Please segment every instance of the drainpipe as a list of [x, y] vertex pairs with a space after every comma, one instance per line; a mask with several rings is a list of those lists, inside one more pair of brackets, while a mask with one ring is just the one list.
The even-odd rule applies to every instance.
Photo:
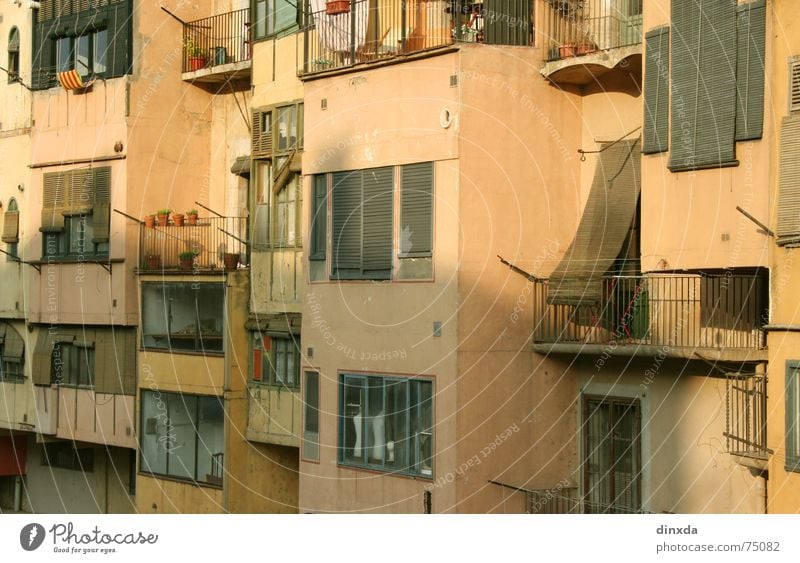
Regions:
[[13, 507], [15, 512], [21, 512], [22, 506], [22, 476], [15, 476], [14, 489], [14, 503]]

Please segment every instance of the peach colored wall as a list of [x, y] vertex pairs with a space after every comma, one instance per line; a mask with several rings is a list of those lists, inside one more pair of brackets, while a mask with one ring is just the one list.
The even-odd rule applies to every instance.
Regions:
[[[736, 158], [740, 161], [737, 167], [673, 173], [667, 167], [670, 152], [642, 156], [642, 184], [646, 187], [642, 196], [642, 270], [655, 271], [662, 260], [666, 261], [666, 269], [689, 269], [767, 266], [770, 239], [757, 232], [758, 227], [734, 209], [739, 205], [764, 223], [769, 222], [770, 212], [768, 186], [770, 177], [770, 138], [774, 131], [772, 104], [765, 103], [763, 140], [736, 143]], [[670, 2], [666, 0], [653, 0], [645, 3], [643, 28], [645, 32], [670, 22]], [[766, 61], [773, 57], [771, 42], [767, 41]], [[768, 17], [767, 37], [772, 36], [772, 26]], [[730, 240], [723, 240], [723, 235], [728, 235]]]
[[[795, 332], [773, 331], [768, 336], [769, 359], [768, 374], [768, 402], [767, 413], [768, 447], [774, 451], [769, 460], [769, 500], [768, 511], [772, 513], [800, 513], [800, 474], [785, 471], [785, 376], [787, 360], [800, 360], [800, 336]], [[771, 92], [770, 105], [774, 108], [772, 150], [770, 162], [771, 170], [772, 215], [771, 228], [776, 229], [777, 215], [779, 177], [778, 168], [780, 144], [780, 127], [782, 119], [788, 114], [788, 61], [790, 57], [800, 55], [800, 38], [797, 33], [800, 23], [800, 16], [793, 1], [777, 0], [768, 4], [768, 20], [778, 38], [773, 42], [774, 54], [767, 67], [771, 80]], [[771, 256], [771, 307], [770, 324], [800, 326], [800, 313], [798, 309], [797, 287], [800, 282], [800, 257], [797, 249], [773, 246]]]
[[92, 390], [66, 387], [60, 386], [56, 392], [57, 424], [56, 434], [59, 438], [135, 449], [137, 445], [135, 417], [133, 396], [96, 393]]
[[136, 512], [143, 514], [153, 513], [166, 514], [199, 514], [220, 513], [224, 512], [222, 501], [222, 489], [197, 485], [139, 474], [137, 478], [136, 491]]

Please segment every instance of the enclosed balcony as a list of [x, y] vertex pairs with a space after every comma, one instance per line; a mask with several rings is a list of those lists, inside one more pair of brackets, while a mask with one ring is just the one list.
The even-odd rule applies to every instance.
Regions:
[[250, 27], [250, 9], [242, 9], [184, 23], [183, 31], [182, 79], [188, 81], [213, 84], [232, 83], [245, 83], [249, 86], [251, 71]]
[[619, 70], [626, 72], [641, 72], [642, 36], [642, 0], [543, 0], [543, 26], [542, 35], [547, 42], [546, 63], [541, 72], [554, 83], [561, 84], [584, 85], [599, 79], [602, 75]]
[[234, 270], [248, 263], [246, 237], [247, 217], [204, 217], [189, 222], [163, 218], [161, 222], [151, 225], [144, 223], [140, 226], [140, 240], [139, 273], [166, 273], [179, 274], [220, 273], [225, 270]]
[[541, 352], [656, 356], [735, 361], [766, 361], [764, 321], [767, 317], [768, 293], [768, 278], [758, 275], [739, 275], [729, 276], [649, 274], [638, 276], [604, 276], [599, 278], [547, 280], [536, 282], [533, 341], [535, 350]]
[[504, 0], [484, 0], [472, 2], [461, 0], [412, 0], [408, 2], [365, 0], [311, 0], [311, 11], [304, 39], [305, 43], [304, 75], [311, 75], [355, 67], [370, 63], [386, 63], [411, 56], [420, 56], [450, 47], [460, 43], [528, 46], [532, 44], [532, 1], [508, 2]]

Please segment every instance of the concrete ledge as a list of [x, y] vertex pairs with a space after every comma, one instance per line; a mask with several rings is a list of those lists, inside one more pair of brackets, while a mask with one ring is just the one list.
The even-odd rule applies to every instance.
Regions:
[[575, 342], [573, 343], [534, 343], [532, 347], [534, 352], [545, 354], [589, 355], [596, 356], [602, 355], [628, 357], [636, 356], [647, 357], [663, 356], [669, 358], [679, 358], [712, 361], [749, 362], [766, 362], [768, 358], [768, 349], [726, 349], [691, 347], [671, 347], [666, 345], [656, 346], [652, 345], [619, 343], [615, 344], [588, 344]]
[[625, 62], [630, 58], [635, 56], [642, 57], [642, 44], [640, 44], [600, 51], [577, 57], [571, 57], [545, 63], [540, 71], [543, 76], [556, 84], [584, 85], [592, 81], [618, 67], [625, 66]]

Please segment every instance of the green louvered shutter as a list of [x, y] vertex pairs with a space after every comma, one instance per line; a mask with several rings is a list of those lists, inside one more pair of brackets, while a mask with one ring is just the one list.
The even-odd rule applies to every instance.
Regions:
[[400, 256], [430, 256], [433, 248], [433, 162], [415, 164], [402, 166], [401, 203], [400, 234]]
[[41, 221], [40, 232], [60, 232], [64, 230], [65, 226], [65, 222], [63, 212], [66, 208], [68, 197], [68, 183], [69, 173], [47, 173], [43, 175], [43, 202], [41, 214]]
[[484, 40], [486, 44], [527, 46], [531, 44], [530, 37], [532, 9], [531, 0], [486, 0], [484, 12]]
[[672, 21], [671, 108], [672, 122], [670, 140], [670, 170], [677, 171], [735, 164], [736, 80], [736, 0], [672, 0]]
[[333, 176], [332, 259], [332, 277], [336, 279], [357, 279], [361, 277], [362, 262], [361, 257], [361, 238], [362, 234], [361, 171], [335, 172]]
[[785, 460], [785, 469], [791, 471], [796, 471], [800, 470], [800, 449], [798, 437], [798, 414], [800, 410], [797, 405], [800, 399], [798, 385], [798, 378], [800, 374], [797, 364], [790, 362], [786, 362], [785, 408], [785, 447], [786, 451]]
[[131, 4], [130, 0], [125, 0], [121, 2], [109, 5], [107, 18], [108, 42], [107, 60], [108, 68], [106, 75], [107, 78], [124, 76], [131, 73], [132, 61], [131, 51], [132, 19]]
[[326, 256], [327, 205], [327, 176], [323, 174], [314, 175], [310, 242], [311, 248], [309, 260], [325, 260]]
[[663, 27], [646, 33], [646, 64], [644, 78], [644, 105], [643, 144], [642, 153], [649, 154], [664, 152], [668, 149], [669, 121], [669, 27]]
[[764, 94], [765, 68], [764, 70], [766, 13], [764, 0], [739, 5], [737, 11], [737, 83], [736, 140], [741, 141], [761, 138], [763, 130]]
[[800, 242], [800, 116], [789, 116], [784, 118], [781, 129], [779, 159], [779, 182], [777, 232], [777, 245], [794, 244]]
[[391, 279], [392, 257], [393, 209], [392, 201], [393, 187], [393, 167], [385, 167], [363, 171], [363, 267], [362, 276], [367, 279]]
[[110, 201], [111, 167], [93, 168], [93, 211], [92, 215], [93, 231], [93, 235], [92, 242], [99, 243], [108, 242], [110, 235]]

